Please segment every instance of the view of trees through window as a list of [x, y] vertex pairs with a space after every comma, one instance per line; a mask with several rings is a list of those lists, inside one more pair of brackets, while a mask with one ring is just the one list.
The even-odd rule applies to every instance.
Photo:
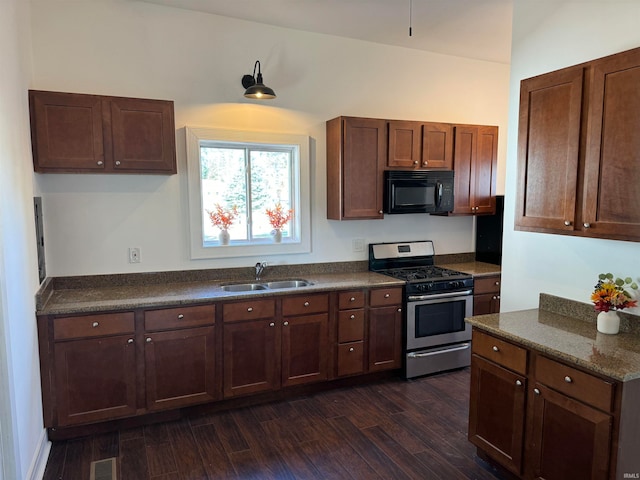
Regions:
[[200, 143], [200, 169], [202, 200], [203, 241], [205, 246], [219, 245], [220, 226], [213, 225], [208, 212], [216, 211], [218, 205], [226, 212], [238, 212], [228, 230], [231, 244], [270, 242], [274, 230], [270, 223], [266, 210], [275, 208], [279, 202], [285, 211], [294, 210], [292, 218], [281, 229], [283, 242], [296, 237], [296, 219], [293, 177], [294, 146], [278, 146], [222, 143], [209, 141]]

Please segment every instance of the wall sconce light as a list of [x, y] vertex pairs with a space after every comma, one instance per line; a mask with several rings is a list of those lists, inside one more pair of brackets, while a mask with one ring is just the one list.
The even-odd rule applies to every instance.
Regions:
[[[264, 85], [262, 75], [260, 69], [260, 62], [256, 60], [254, 67], [253, 75], [246, 74], [242, 78], [242, 85], [246, 90], [244, 94], [245, 98], [260, 99], [271, 99], [276, 97], [275, 92], [270, 88]], [[258, 71], [257, 78], [256, 75], [256, 67]]]

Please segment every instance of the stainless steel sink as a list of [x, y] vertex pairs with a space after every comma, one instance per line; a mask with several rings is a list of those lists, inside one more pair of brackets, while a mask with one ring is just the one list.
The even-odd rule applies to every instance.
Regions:
[[270, 289], [295, 288], [304, 287], [310, 285], [311, 283], [305, 280], [295, 279], [297, 280], [288, 280], [274, 281], [266, 283], [267, 288]]
[[256, 291], [257, 290], [265, 290], [268, 288], [264, 284], [256, 283], [250, 283], [246, 284], [235, 284], [223, 285], [221, 286], [222, 290], [232, 292]]

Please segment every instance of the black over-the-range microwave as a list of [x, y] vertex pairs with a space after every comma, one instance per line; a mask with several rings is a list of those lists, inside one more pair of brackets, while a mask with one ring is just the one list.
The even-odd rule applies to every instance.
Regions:
[[454, 172], [450, 170], [396, 171], [384, 171], [384, 214], [430, 213], [441, 213], [454, 211]]

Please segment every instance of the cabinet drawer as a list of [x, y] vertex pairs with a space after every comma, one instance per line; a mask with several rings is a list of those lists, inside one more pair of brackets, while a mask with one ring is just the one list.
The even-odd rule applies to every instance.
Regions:
[[472, 339], [472, 351], [477, 354], [509, 369], [518, 373], [525, 375], [527, 368], [527, 350], [497, 338], [474, 329]]
[[340, 292], [338, 301], [339, 309], [348, 309], [363, 308], [365, 300], [365, 295], [364, 291], [349, 291], [347, 292]]
[[358, 309], [356, 310], [348, 310], [339, 312], [338, 323], [338, 342], [341, 343], [347, 342], [360, 341], [364, 339], [364, 309]]
[[282, 302], [282, 311], [284, 316], [299, 315], [314, 313], [327, 312], [328, 310], [328, 294], [317, 294], [315, 295], [303, 295], [284, 298]]
[[266, 300], [256, 300], [231, 303], [225, 303], [223, 306], [223, 321], [228, 322], [259, 319], [262, 318], [270, 318], [275, 316], [275, 301], [271, 299]]
[[535, 363], [535, 377], [538, 382], [546, 385], [558, 391], [583, 402], [605, 411], [610, 412], [613, 406], [614, 388], [615, 384], [542, 356], [537, 356]]
[[364, 372], [364, 364], [363, 360], [364, 348], [364, 343], [362, 342], [356, 342], [338, 345], [338, 360], [337, 375], [340, 376], [358, 374]]
[[201, 306], [194, 306], [155, 310], [149, 310], [144, 312], [145, 324], [145, 330], [149, 331], [201, 326], [211, 325], [215, 323], [215, 305], [205, 305]]
[[370, 306], [381, 306], [394, 305], [402, 303], [402, 288], [384, 288], [378, 289], [371, 290], [370, 297]]
[[60, 340], [87, 337], [92, 337], [121, 334], [134, 333], [135, 329], [134, 312], [127, 312], [125, 313], [101, 314], [72, 317], [55, 318], [53, 322], [54, 340]]
[[497, 275], [495, 276], [474, 278], [474, 294], [499, 293], [500, 291], [501, 275]]

